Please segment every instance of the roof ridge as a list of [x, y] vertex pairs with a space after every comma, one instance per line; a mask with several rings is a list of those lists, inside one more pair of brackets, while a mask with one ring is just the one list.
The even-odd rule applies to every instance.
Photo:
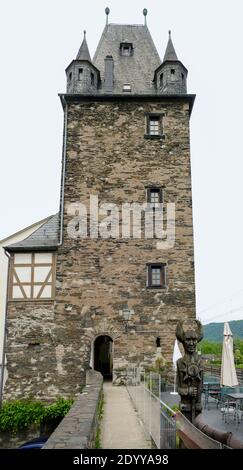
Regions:
[[108, 26], [141, 26], [147, 28], [148, 28], [147, 25], [141, 24], [140, 23], [138, 24], [133, 23], [133, 24], [116, 23], [110, 23], [106, 26], [110, 27]]

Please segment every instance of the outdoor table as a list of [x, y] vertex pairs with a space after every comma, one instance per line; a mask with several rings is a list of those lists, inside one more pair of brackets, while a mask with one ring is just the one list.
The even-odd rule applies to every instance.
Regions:
[[239, 393], [235, 392], [235, 393], [230, 392], [225, 394], [228, 398], [233, 399], [233, 401], [235, 401], [240, 405], [243, 401], [243, 393], [237, 392]]

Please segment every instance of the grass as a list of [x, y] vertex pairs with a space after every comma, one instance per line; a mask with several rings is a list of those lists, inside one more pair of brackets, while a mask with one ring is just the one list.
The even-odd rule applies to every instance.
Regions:
[[97, 414], [98, 416], [97, 430], [94, 443], [94, 448], [99, 449], [101, 449], [101, 422], [103, 417], [104, 407], [104, 395], [103, 390], [102, 390], [98, 406]]

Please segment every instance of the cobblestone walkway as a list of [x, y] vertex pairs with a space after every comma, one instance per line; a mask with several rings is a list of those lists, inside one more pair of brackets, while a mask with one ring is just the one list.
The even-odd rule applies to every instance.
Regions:
[[148, 449], [152, 447], [149, 439], [146, 436], [142, 426], [140, 423], [125, 386], [114, 386], [109, 382], [104, 382], [104, 413], [101, 425], [101, 430], [102, 448], [107, 449]]

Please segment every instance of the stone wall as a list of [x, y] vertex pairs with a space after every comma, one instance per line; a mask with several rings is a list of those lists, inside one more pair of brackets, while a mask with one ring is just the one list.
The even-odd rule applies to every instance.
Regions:
[[37, 426], [33, 425], [32, 427], [24, 430], [19, 431], [15, 434], [13, 434], [6, 432], [0, 432], [0, 449], [16, 449], [23, 444], [35, 438], [39, 437], [40, 433], [40, 427], [36, 425]]
[[[95, 102], [95, 97], [93, 102], [69, 102], [67, 133], [67, 153], [65, 187], [64, 242], [58, 251], [57, 264], [57, 289], [56, 320], [66, 324], [63, 330], [63, 345], [69, 344], [78, 367], [90, 365], [92, 345], [98, 335], [108, 335], [113, 339], [114, 351], [114, 382], [119, 382], [124, 375], [127, 364], [132, 362], [150, 363], [154, 361], [156, 350], [156, 336], [161, 338], [162, 353], [170, 364], [172, 357], [176, 322], [182, 318], [195, 315], [193, 239], [190, 167], [189, 120], [189, 103], [161, 101], [157, 102], [120, 100], [111, 102]], [[123, 202], [146, 203], [146, 188], [150, 185], [162, 186], [164, 201], [176, 203], [176, 242], [174, 247], [168, 250], [157, 249], [157, 239], [123, 239], [81, 238], [73, 239], [68, 236], [67, 227], [72, 217], [67, 214], [70, 203], [82, 202], [89, 208], [89, 195], [98, 195], [100, 203], [115, 203], [120, 207]], [[149, 262], [163, 262], [167, 264], [167, 286], [163, 289], [147, 289], [147, 270], [145, 264]], [[146, 114], [152, 112], [164, 113], [163, 124], [164, 140], [145, 139], [146, 127]], [[124, 331], [121, 313], [127, 306], [132, 312], [128, 335]]]
[[[33, 395], [50, 401], [58, 396], [74, 396], [79, 393], [81, 384], [85, 382], [85, 371], [92, 366], [92, 349], [95, 338], [100, 335], [109, 335], [113, 341], [113, 381], [118, 384], [124, 382], [127, 364], [133, 363], [154, 364], [156, 353], [156, 338], [160, 336], [162, 353], [170, 365], [172, 361], [176, 322], [183, 317], [195, 317], [194, 269], [189, 132], [189, 102], [170, 100], [161, 98], [155, 102], [140, 98], [136, 101], [125, 100], [109, 101], [76, 101], [68, 104], [67, 149], [65, 183], [64, 234], [63, 245], [57, 249], [56, 302], [10, 302], [8, 312], [8, 347], [7, 354], [9, 377], [5, 389], [5, 398]], [[146, 187], [150, 185], [162, 186], [164, 203], [171, 202], [176, 204], [176, 239], [174, 248], [166, 250], [158, 249], [156, 239], [135, 239], [69, 238], [66, 228], [72, 217], [68, 213], [69, 204], [79, 202], [89, 205], [89, 195], [98, 195], [100, 203], [114, 203], [119, 206], [126, 202], [146, 203]], [[145, 264], [150, 262], [166, 263], [166, 287], [162, 289], [147, 289], [147, 269]], [[152, 112], [164, 113], [163, 126], [164, 140], [143, 138], [146, 131], [146, 114]], [[133, 314], [126, 334], [121, 314], [124, 308], [129, 308]]]
[[15, 398], [32, 398], [42, 399], [46, 401], [54, 399], [59, 395], [59, 389], [56, 385], [56, 379], [58, 376], [57, 348], [58, 344], [55, 335], [54, 306], [54, 302], [37, 302], [31, 301], [25, 302], [20, 301], [16, 302], [9, 302], [8, 307], [7, 330], [7, 356], [8, 378], [4, 390], [4, 400]]
[[103, 379], [100, 373], [95, 371], [88, 371], [87, 376], [86, 385], [81, 395], [77, 399], [68, 414], [64, 418], [42, 449], [85, 449], [93, 447], [98, 425], [98, 419], [97, 412], [102, 390]]
[[0, 449], [15, 449], [35, 438], [44, 437], [50, 436], [53, 432], [59, 423], [61, 418], [56, 418], [44, 423], [38, 424], [33, 424], [24, 429], [20, 429], [14, 433], [3, 431], [0, 432]]

